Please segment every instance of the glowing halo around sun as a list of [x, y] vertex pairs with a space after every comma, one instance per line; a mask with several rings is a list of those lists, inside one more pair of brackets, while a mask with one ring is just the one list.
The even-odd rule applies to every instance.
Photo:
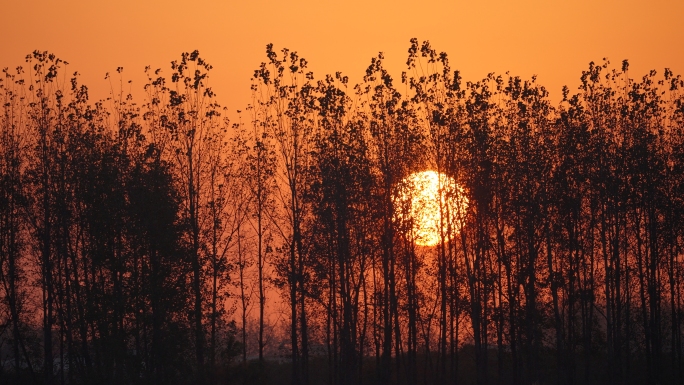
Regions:
[[402, 223], [406, 224], [407, 230], [417, 246], [434, 246], [440, 243], [442, 237], [440, 229], [440, 223], [446, 241], [460, 232], [468, 204], [468, 200], [463, 188], [450, 176], [430, 170], [410, 174], [399, 183], [396, 206], [396, 216]]

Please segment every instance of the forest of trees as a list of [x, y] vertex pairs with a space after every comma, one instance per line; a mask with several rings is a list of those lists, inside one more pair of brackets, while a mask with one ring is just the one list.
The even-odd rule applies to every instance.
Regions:
[[[184, 53], [164, 69], [147, 68], [145, 88], [132, 92], [121, 67], [107, 77], [111, 90], [109, 99], [92, 102], [77, 73], [53, 54], [35, 51], [15, 70], [4, 69], [0, 94], [0, 384], [406, 384], [684, 384], [684, 80], [667, 69], [632, 80], [627, 60], [616, 69], [605, 59], [581, 72], [579, 90], [563, 89], [562, 102], [552, 104], [547, 90], [533, 79], [491, 74], [478, 82], [463, 81], [444, 54], [412, 38], [402, 79], [393, 79], [385, 69], [383, 54], [371, 59], [361, 83], [353, 86], [341, 72], [316, 79], [298, 53], [267, 46], [265, 61], [253, 73], [251, 103], [231, 122], [209, 86], [210, 64], [196, 52]], [[469, 200], [466, 215], [456, 215], [443, 204], [439, 243], [434, 248], [416, 245], [406, 202], [398, 198], [404, 176], [430, 169], [453, 177]]]

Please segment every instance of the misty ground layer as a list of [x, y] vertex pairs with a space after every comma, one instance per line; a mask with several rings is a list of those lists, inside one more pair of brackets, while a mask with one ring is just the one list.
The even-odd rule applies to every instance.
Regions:
[[[4, 71], [0, 97], [0, 383], [71, 384], [566, 384], [684, 384], [683, 329], [684, 241], [684, 81], [668, 69], [633, 79], [626, 60], [618, 68], [590, 62], [575, 93], [565, 88], [562, 101], [554, 106], [542, 85], [507, 74], [470, 82], [449, 67], [447, 55], [413, 39], [408, 50], [407, 69], [396, 82], [384, 68], [382, 53], [372, 59], [362, 83], [352, 86], [341, 72], [316, 79], [298, 53], [267, 46], [266, 61], [254, 71], [251, 103], [230, 123], [207, 82], [212, 68], [197, 52], [185, 53], [166, 70], [145, 69], [148, 79], [141, 101], [128, 94], [121, 69], [111, 76], [112, 98], [94, 103], [88, 99], [88, 90], [60, 58], [40, 51], [28, 55], [24, 67]], [[440, 203], [437, 245], [422, 247], [413, 223], [419, 222], [403, 178], [430, 169], [451, 177], [434, 196], [467, 197], [467, 210]]]

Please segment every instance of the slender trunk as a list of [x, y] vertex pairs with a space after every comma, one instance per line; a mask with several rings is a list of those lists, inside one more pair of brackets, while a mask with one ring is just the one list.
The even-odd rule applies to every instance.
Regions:
[[559, 301], [559, 282], [561, 279], [561, 273], [554, 270], [554, 260], [552, 250], [550, 225], [547, 221], [546, 226], [546, 236], [547, 260], [551, 285], [551, 290], [553, 306], [555, 328], [556, 340], [556, 359], [558, 367], [557, 370], [557, 383], [564, 383], [566, 380], [566, 367], [565, 350], [563, 342], [564, 340], [564, 332]]
[[42, 203], [43, 225], [41, 236], [41, 251], [43, 294], [43, 346], [44, 354], [43, 361], [44, 381], [45, 385], [52, 385], [53, 381], [53, 354], [52, 350], [53, 298], [52, 269], [51, 246], [51, 234], [52, 230], [51, 223], [51, 190], [49, 174], [51, 167], [50, 157], [47, 140], [47, 127], [43, 127], [41, 135], [42, 153], [42, 179], [43, 199]]
[[293, 187], [292, 191], [293, 195], [293, 216], [294, 220], [293, 225], [293, 241], [296, 248], [298, 262], [297, 271], [298, 284], [299, 288], [300, 323], [301, 345], [301, 385], [308, 385], [308, 379], [309, 371], [308, 366], [309, 362], [308, 325], [306, 309], [305, 267], [305, 263], [303, 253], [299, 215], [299, 207], [296, 196], [296, 191]]
[[191, 258], [193, 274], [194, 308], [194, 324], [197, 373], [197, 381], [200, 385], [204, 383], [204, 333], [202, 323], [202, 309], [201, 266], [199, 257], [200, 242], [199, 238], [200, 234], [198, 212], [197, 182], [195, 178], [196, 169], [194, 164], [193, 151], [191, 144], [187, 154], [188, 160], [188, 186], [189, 208], [192, 242]]
[[212, 267], [212, 273], [211, 322], [211, 328], [210, 335], [211, 343], [209, 377], [211, 385], [215, 384], [216, 360], [217, 319], [218, 315], [217, 307], [218, 289], [218, 276], [219, 272], [218, 259], [218, 233], [220, 220], [217, 207], [216, 186], [216, 170], [212, 168], [210, 181], [211, 193], [211, 208], [212, 230], [211, 245]]
[[386, 187], [385, 210], [383, 221], [384, 226], [383, 237], [383, 246], [382, 267], [384, 288], [383, 289], [383, 313], [382, 317], [383, 321], [383, 343], [381, 365], [381, 383], [389, 383], [391, 380], [391, 368], [392, 334], [393, 330], [392, 323], [392, 314], [390, 304], [393, 300], [392, 292], [394, 286], [392, 282], [393, 278], [390, 268], [393, 258], [393, 238], [391, 220], [391, 206], [389, 192], [388, 182]]
[[[262, 220], [262, 213], [263, 207], [259, 207], [257, 215], [257, 240], [258, 244], [257, 257], [258, 280], [259, 294], [259, 326], [258, 347], [259, 361], [262, 366], [264, 362], [264, 326], [265, 304], [264, 269], [264, 263], [263, 246], [264, 236]], [[261, 202], [261, 197], [256, 198]]]
[[245, 264], [244, 257], [242, 251], [241, 235], [240, 233], [241, 225], [238, 223], [237, 232], [238, 260], [240, 295], [242, 315], [242, 325], [241, 329], [242, 341], [242, 364], [246, 366], [247, 358], [246, 327], [247, 319], [246, 315], [247, 305], [245, 294], [244, 274]]

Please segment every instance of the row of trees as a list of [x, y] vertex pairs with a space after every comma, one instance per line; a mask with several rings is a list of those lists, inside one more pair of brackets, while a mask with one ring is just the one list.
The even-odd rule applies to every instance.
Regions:
[[[283, 364], [292, 376], [269, 379], [294, 384], [421, 383], [684, 383], [682, 286], [684, 233], [684, 82], [667, 69], [661, 77], [654, 70], [639, 81], [630, 79], [626, 60], [620, 70], [591, 62], [575, 95], [566, 88], [557, 107], [535, 79], [490, 75], [478, 82], [465, 82], [449, 65], [447, 55], [413, 39], [400, 85], [384, 69], [382, 53], [371, 60], [362, 82], [353, 87], [341, 72], [317, 81], [297, 52], [267, 48], [267, 60], [254, 72], [251, 105], [231, 125], [207, 82], [211, 67], [195, 50], [172, 62], [170, 76], [147, 68], [144, 103], [138, 105], [125, 90], [121, 67], [111, 79], [111, 98], [92, 104], [76, 73], [69, 77], [65, 61], [39, 51], [27, 56], [27, 69], [5, 70], [0, 89], [3, 105], [0, 141], [0, 278], [1, 284], [0, 381], [47, 383], [217, 383], [236, 378], [251, 359], [262, 369]], [[438, 245], [418, 247], [404, 177], [427, 168], [452, 177], [458, 184], [443, 183]]]

